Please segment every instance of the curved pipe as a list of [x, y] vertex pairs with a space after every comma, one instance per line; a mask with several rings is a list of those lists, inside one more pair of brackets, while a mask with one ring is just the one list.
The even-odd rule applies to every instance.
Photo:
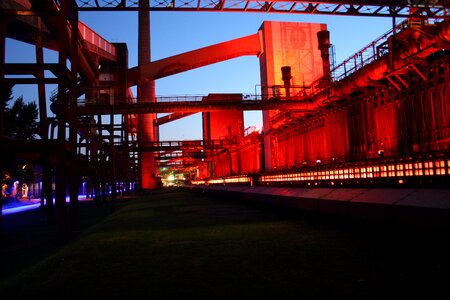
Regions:
[[127, 70], [127, 81], [128, 86], [132, 86], [144, 82], [161, 78], [223, 61], [247, 55], [259, 55], [261, 51], [260, 34], [258, 33], [228, 41], [198, 49], [144, 64]]
[[[365, 67], [359, 71], [338, 82], [331, 90], [325, 90], [317, 94], [313, 99], [315, 108], [319, 108], [325, 106], [327, 100], [340, 99], [348, 96], [354, 92], [356, 88], [363, 88], [369, 86], [374, 82], [384, 79], [386, 74], [389, 70], [389, 54]], [[440, 50], [450, 43], [450, 21], [445, 21], [439, 28], [437, 33], [433, 34], [425, 34], [421, 36], [420, 43], [413, 43], [404, 48], [400, 49], [394, 56], [392, 60], [394, 70], [407, 66], [406, 60], [411, 57], [423, 59], [436, 51]]]

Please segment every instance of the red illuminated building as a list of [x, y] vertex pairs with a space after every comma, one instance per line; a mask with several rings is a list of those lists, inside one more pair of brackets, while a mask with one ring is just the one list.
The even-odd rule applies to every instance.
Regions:
[[[241, 6], [225, 1], [213, 8], [202, 0], [168, 6], [162, 2], [140, 1], [124, 1], [116, 8], [93, 1], [9, 0], [0, 3], [1, 20], [0, 45], [0, 81], [2, 90], [21, 83], [38, 86], [41, 129], [39, 141], [15, 141], [3, 136], [3, 112], [0, 113], [0, 142], [4, 160], [25, 160], [43, 166], [43, 193], [48, 200], [52, 198], [51, 183], [56, 182], [56, 204], [62, 229], [64, 225], [66, 186], [69, 191], [72, 207], [75, 212], [80, 178], [88, 178], [95, 198], [104, 198], [108, 188], [114, 201], [117, 191], [137, 185], [142, 191], [158, 187], [159, 166], [190, 174], [193, 184], [245, 184], [372, 185], [382, 186], [388, 184], [446, 185], [450, 176], [450, 25], [447, 1], [436, 1], [431, 5], [414, 5], [395, 0], [390, 5], [352, 1], [342, 3], [287, 1], [293, 5], [282, 5], [279, 1], [267, 2], [243, 1]], [[406, 20], [339, 65], [331, 64], [331, 36], [325, 24], [286, 22], [264, 22], [254, 34], [151, 62], [149, 10], [222, 11], [263, 12], [401, 17]], [[212, 94], [202, 97], [155, 98], [154, 80], [244, 55], [258, 56], [260, 64], [261, 89], [258, 95]], [[84, 10], [139, 10], [139, 65], [129, 69], [127, 44], [109, 42], [78, 20], [78, 12]], [[159, 142], [158, 126], [197, 112], [203, 112], [203, 141]], [[36, 63], [13, 64], [5, 63], [5, 38], [16, 39], [36, 46]], [[263, 114], [263, 131], [244, 129], [243, 110], [261, 110]], [[51, 97], [51, 109], [56, 117], [48, 117], [45, 87], [49, 84], [59, 85]], [[42, 53], [45, 48], [58, 51], [58, 63], [44, 63]], [[137, 85], [137, 99], [130, 91]], [[171, 113], [158, 119], [156, 113]]]

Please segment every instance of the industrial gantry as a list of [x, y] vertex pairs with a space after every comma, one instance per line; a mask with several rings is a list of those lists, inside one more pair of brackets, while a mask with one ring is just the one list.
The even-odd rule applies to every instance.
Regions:
[[[14, 159], [26, 160], [43, 166], [42, 194], [46, 200], [49, 216], [53, 214], [52, 182], [54, 182], [58, 227], [62, 235], [69, 228], [76, 231], [78, 192], [81, 178], [87, 178], [93, 194], [98, 202], [110, 192], [113, 210], [118, 189], [128, 190], [134, 182], [142, 190], [155, 189], [159, 184], [157, 167], [162, 166], [193, 170], [191, 183], [246, 183], [275, 184], [280, 182], [333, 184], [336, 178], [342, 182], [383, 184], [384, 179], [404, 180], [409, 176], [412, 183], [448, 181], [450, 162], [448, 151], [450, 147], [450, 72], [449, 61], [450, 39], [450, 0], [355, 1], [272, 1], [206, 0], [190, 1], [14, 0], [0, 3], [0, 84], [3, 96], [15, 84], [37, 84], [40, 116], [40, 140], [19, 142], [3, 135], [3, 109], [0, 113], [0, 138], [3, 161]], [[330, 65], [330, 38], [325, 24], [282, 22], [264, 22], [255, 34], [155, 61], [150, 61], [150, 11], [173, 11], [246, 12], [388, 17], [404, 20], [385, 35], [337, 66]], [[202, 97], [155, 97], [154, 80], [244, 55], [259, 57], [261, 76], [261, 95], [213, 94]], [[128, 68], [127, 44], [109, 42], [78, 20], [79, 11], [137, 11], [139, 20], [139, 41], [138, 67]], [[203, 112], [203, 141], [158, 142], [158, 126], [197, 112]], [[36, 63], [5, 63], [5, 41], [7, 37], [36, 45]], [[243, 110], [263, 110], [264, 132], [245, 132], [243, 125]], [[58, 63], [44, 63], [43, 48], [58, 51]], [[300, 32], [311, 42], [306, 46], [298, 39], [288, 39]], [[66, 192], [70, 197], [70, 223], [66, 217]], [[44, 87], [56, 83], [57, 89], [48, 97]], [[48, 117], [47, 98], [56, 116]], [[161, 118], [156, 118], [156, 113], [172, 113]], [[137, 85], [137, 98], [130, 90]], [[282, 59], [273, 53], [283, 53]]]

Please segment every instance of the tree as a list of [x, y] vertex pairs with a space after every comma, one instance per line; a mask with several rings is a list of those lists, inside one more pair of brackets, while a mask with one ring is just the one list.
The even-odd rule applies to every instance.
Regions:
[[22, 97], [18, 97], [10, 108], [5, 108], [4, 121], [4, 133], [5, 135], [18, 140], [34, 140], [38, 131], [38, 124], [37, 120], [38, 116], [38, 110], [37, 106], [35, 102], [25, 103]]
[[5, 86], [1, 88], [0, 89], [0, 97], [1, 97], [0, 101], [2, 102], [1, 105], [1, 109], [5, 110], [6, 106], [7, 108], [7, 103], [13, 98], [12, 93], [12, 88], [9, 86]]
[[[1, 94], [3, 102], [0, 108], [4, 110], [4, 128], [3, 132], [5, 136], [18, 140], [31, 140], [35, 139], [38, 132], [38, 124], [37, 120], [38, 116], [38, 109], [35, 102], [27, 103], [24, 102], [23, 97], [19, 97], [13, 102], [11, 106], [8, 105], [12, 98], [12, 88], [1, 88]], [[8, 176], [22, 177], [21, 179], [29, 183], [33, 180], [30, 175], [30, 171], [32, 174], [32, 168], [26, 164], [27, 167], [19, 166], [19, 163], [15, 161], [9, 161], [7, 162], [2, 162], [0, 169], [3, 175], [9, 174]], [[1, 186], [11, 184], [4, 175], [1, 180]]]

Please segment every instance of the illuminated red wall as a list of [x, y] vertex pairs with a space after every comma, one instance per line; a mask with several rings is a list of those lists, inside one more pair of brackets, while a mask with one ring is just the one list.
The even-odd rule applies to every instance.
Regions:
[[323, 163], [339, 160], [343, 161], [347, 159], [349, 152], [349, 145], [347, 115], [346, 109], [341, 109], [318, 116], [300, 124], [290, 127], [286, 130], [280, 131], [273, 135], [272, 139], [273, 149], [273, 163], [275, 169], [282, 169], [286, 168], [299, 167], [306, 163], [309, 165], [316, 164], [318, 160]]
[[[139, 12], [138, 26], [139, 24], [138, 35], [138, 64], [143, 65], [151, 60], [150, 33], [150, 15], [148, 11], [143, 10]], [[140, 187], [145, 190], [153, 189], [156, 188], [156, 170], [154, 162], [154, 153], [150, 152], [140, 152], [140, 167], [141, 177]], [[144, 143], [149, 142], [153, 142], [157, 140], [153, 123], [156, 117], [156, 114], [140, 114], [138, 118], [139, 141]], [[138, 84], [137, 89], [138, 98], [140, 103], [151, 102], [155, 102], [155, 84], [152, 80], [147, 82]]]
[[[326, 24], [291, 22], [281, 22], [265, 21], [260, 28], [263, 34], [263, 52], [260, 57], [261, 83], [264, 95], [272, 96], [272, 86], [276, 85], [283, 86], [281, 67], [286, 66], [291, 66], [291, 86], [309, 85], [313, 81], [323, 76], [323, 70], [321, 54], [318, 48], [317, 32], [327, 29]], [[300, 89], [294, 87], [291, 94], [295, 95]], [[284, 95], [284, 88], [279, 90]]]
[[262, 154], [261, 143], [259, 140], [253, 140], [247, 144], [237, 151], [232, 153], [233, 167], [233, 174], [241, 174], [252, 173], [261, 171], [261, 158]]
[[210, 166], [209, 162], [206, 162], [202, 164], [198, 167], [197, 175], [196, 179], [203, 179], [211, 177], [211, 174], [209, 164]]
[[400, 90], [388, 83], [354, 97], [352, 101], [337, 108], [316, 113], [313, 117], [299, 122], [295, 125], [287, 124], [272, 134], [271, 142], [272, 146], [272, 163], [276, 169], [288, 169], [302, 166], [304, 162], [308, 165], [315, 165], [319, 159], [322, 163], [357, 161], [379, 157], [380, 153], [385, 157], [393, 157], [408, 154], [431, 153], [450, 150], [450, 92], [450, 65], [448, 62], [437, 66], [426, 66], [420, 71], [431, 80], [425, 81], [419, 76], [407, 78], [408, 87]]
[[[226, 110], [228, 111], [212, 112], [205, 112], [202, 114], [203, 120], [203, 136], [204, 140], [211, 140], [228, 139], [234, 136], [242, 135], [244, 131], [244, 116], [242, 110]], [[242, 94], [209, 94], [205, 101], [242, 101]]]
[[208, 162], [199, 167], [198, 176], [199, 179], [203, 179], [211, 177], [220, 177], [238, 174], [244, 174], [260, 172], [261, 170], [262, 146], [261, 135], [258, 133], [254, 133], [248, 136], [243, 137], [234, 145], [224, 152], [217, 156], [213, 156], [209, 158]]
[[[262, 24], [261, 28], [263, 39], [263, 52], [260, 57], [261, 85], [262, 95], [267, 99], [273, 96], [273, 86], [283, 86], [281, 67], [286, 66], [291, 66], [291, 86], [309, 85], [313, 81], [323, 76], [323, 69], [321, 55], [318, 48], [317, 31], [326, 30], [326, 24], [321, 24], [290, 22], [275, 22], [267, 21]], [[269, 171], [274, 168], [271, 145], [271, 129], [270, 118], [279, 111], [263, 111], [263, 117], [265, 160], [265, 168]], [[292, 88], [290, 95], [295, 96], [300, 90], [297, 88]], [[282, 95], [286, 94], [284, 89], [279, 89]]]

